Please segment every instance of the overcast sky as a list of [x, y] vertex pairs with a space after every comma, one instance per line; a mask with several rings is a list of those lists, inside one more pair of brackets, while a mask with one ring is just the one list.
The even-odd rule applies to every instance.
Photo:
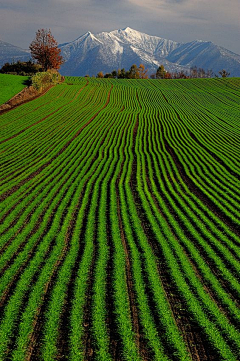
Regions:
[[62, 43], [71, 41], [88, 31], [95, 33], [120, 29], [128, 26], [134, 29], [145, 33], [180, 42], [186, 42], [194, 40], [206, 40], [211, 41], [232, 51], [240, 54], [240, 0], [0, 0], [0, 40], [8, 42], [26, 49], [34, 38], [36, 31], [40, 28], [51, 28], [52, 33], [58, 43]]

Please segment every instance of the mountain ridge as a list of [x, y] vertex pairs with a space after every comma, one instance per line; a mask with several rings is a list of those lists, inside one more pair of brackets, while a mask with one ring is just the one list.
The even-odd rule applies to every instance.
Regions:
[[26, 61], [30, 59], [30, 51], [23, 49], [19, 47], [6, 42], [0, 40], [0, 67], [6, 63], [7, 62], [11, 63], [11, 62], [19, 60], [22, 61]]
[[149, 71], [149, 75], [155, 72], [159, 65], [163, 64], [166, 69], [171, 72], [182, 71], [188, 72], [192, 66], [197, 66], [206, 70], [211, 69], [216, 73], [224, 68], [231, 72], [231, 76], [240, 76], [240, 55], [234, 53], [209, 41], [200, 40], [196, 40], [186, 43], [182, 43], [143, 33], [127, 27], [126, 28], [105, 32], [95, 33], [87, 32], [71, 42], [60, 44], [62, 54], [66, 60], [61, 69], [62, 75], [95, 75], [100, 71], [106, 73], [119, 68], [125, 68], [127, 71], [133, 63], [138, 64], [143, 63]]
[[[61, 44], [59, 46], [65, 61], [60, 70], [62, 75], [83, 76], [87, 74], [91, 76], [96, 74], [101, 71], [105, 73], [124, 68], [127, 70], [134, 64], [139, 65], [143, 63], [148, 71], [149, 76], [156, 71], [159, 65], [163, 64], [166, 70], [170, 72], [176, 72], [180, 71], [189, 72], [190, 68], [194, 66], [207, 70], [211, 70], [216, 73], [224, 68], [233, 76], [240, 76], [240, 55], [215, 44], [211, 41], [195, 40], [185, 43], [178, 42], [140, 32], [129, 27], [108, 32], [101, 32], [94, 34], [89, 31], [72, 41]], [[20, 48], [0, 40], [0, 67], [6, 62], [19, 60], [24, 61], [28, 60], [30, 57], [29, 51]]]

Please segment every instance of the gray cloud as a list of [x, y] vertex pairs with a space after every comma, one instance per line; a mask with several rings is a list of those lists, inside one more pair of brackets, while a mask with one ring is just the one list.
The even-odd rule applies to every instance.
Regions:
[[87, 31], [95, 33], [103, 31], [110, 31], [128, 26], [140, 31], [153, 35], [157, 35], [164, 38], [185, 42], [197, 39], [209, 40], [240, 54], [240, 45], [239, 41], [240, 27], [239, 21], [240, 15], [239, 0], [122, 0], [19, 0], [0, 0], [0, 39], [22, 47], [27, 48], [39, 28], [51, 28], [53, 34], [59, 43], [73, 40]]

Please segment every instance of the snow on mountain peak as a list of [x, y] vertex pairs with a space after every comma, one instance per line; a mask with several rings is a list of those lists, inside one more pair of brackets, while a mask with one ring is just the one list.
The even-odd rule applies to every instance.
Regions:
[[[212, 43], [207, 41], [197, 40], [187, 43], [180, 43], [140, 32], [129, 27], [109, 32], [104, 32], [93, 34], [89, 31], [73, 42], [60, 45], [66, 61], [61, 69], [62, 75], [83, 75], [87, 74], [92, 75], [96, 74], [100, 71], [107, 72], [120, 68], [128, 69], [133, 63], [138, 64], [142, 63], [148, 68], [150, 73], [155, 71], [158, 66], [163, 64], [168, 71], [178, 71], [182, 70], [187, 71], [194, 65], [207, 69], [212, 69], [216, 71], [225, 67], [226, 62], [232, 65], [228, 70], [233, 74], [237, 75], [240, 71], [240, 56], [236, 54], [231, 53], [225, 49], [220, 54], [219, 47]], [[226, 56], [226, 60], [222, 59]]]

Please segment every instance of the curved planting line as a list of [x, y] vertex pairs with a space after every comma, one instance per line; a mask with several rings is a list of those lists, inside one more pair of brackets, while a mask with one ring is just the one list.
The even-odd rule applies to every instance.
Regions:
[[[46, 129], [50, 127], [50, 124], [53, 125], [53, 121], [52, 117], [48, 121], [44, 123], [44, 127], [45, 135], [42, 129], [43, 125], [37, 127], [30, 137], [21, 139], [23, 142], [27, 142], [27, 146], [21, 153], [20, 159], [22, 164], [26, 163], [27, 167], [21, 168], [19, 173], [24, 175], [27, 174], [27, 169], [32, 169], [34, 164], [33, 161], [38, 164], [43, 160], [44, 161], [48, 158], [52, 156], [52, 153], [56, 153], [56, 149], [61, 147], [61, 144], [59, 144], [59, 139], [64, 139], [71, 137], [76, 131], [80, 127], [90, 118], [89, 114], [93, 115], [96, 111], [93, 106], [92, 111], [86, 110], [89, 108], [85, 103], [83, 107], [79, 107], [76, 102], [75, 107], [69, 106], [59, 113], [54, 116], [55, 127], [48, 129]], [[14, 178], [18, 174], [16, 170], [16, 165], [13, 166], [14, 172]], [[11, 182], [8, 177], [7, 184], [10, 189]], [[44, 143], [48, 144], [48, 148], [43, 147]], [[37, 142], [36, 140], [35, 131], [38, 135]], [[33, 140], [35, 143], [33, 148], [32, 144]], [[16, 149], [15, 153], [18, 154], [18, 149]], [[30, 143], [30, 153], [28, 149]], [[15, 154], [13, 160], [15, 164]], [[29, 163], [29, 156], [30, 158], [30, 166]], [[60, 122], [58, 121], [60, 116]], [[79, 120], [76, 122], [76, 118]], [[37, 158], [37, 161], [34, 159], [35, 158]], [[33, 154], [34, 155], [33, 159], [32, 158]], [[9, 161], [6, 163], [9, 164]], [[5, 189], [3, 186], [3, 190]], [[59, 122], [61, 125], [60, 127]]]
[[[29, 316], [29, 312], [27, 312], [26, 315], [27, 318], [25, 319], [25, 323], [30, 321]], [[41, 290], [42, 288], [43, 287], [39, 287], [37, 285], [35, 289], [37, 293], [38, 289]], [[23, 324], [24, 330], [25, 328], [25, 333], [22, 335], [26, 334], [24, 335], [27, 335], [26, 331], [26, 329], [27, 331], [26, 326], [24, 326], [25, 324], [23, 322]], [[18, 356], [19, 352], [19, 350], [16, 354], [17, 359], [19, 357], [20, 357], [21, 360], [21, 357], [24, 357], [22, 356]], [[66, 225], [66, 221], [70, 218], [68, 216], [67, 218], [65, 217], [64, 225], [65, 223]], [[78, 207], [77, 206], [76, 211], [78, 211]], [[69, 255], [67, 255], [67, 258], [69, 258]], [[32, 313], [33, 312], [30, 312], [30, 316]], [[75, 246], [75, 251], [76, 249], [76, 244]], [[66, 238], [69, 238], [69, 234], [68, 237]], [[31, 305], [30, 303], [29, 308]], [[83, 178], [86, 179], [86, 178], [87, 177]], [[78, 193], [77, 191], [76, 194]], [[68, 265], [69, 267], [69, 262]], [[19, 342], [21, 342], [20, 340]], [[72, 254], [72, 251], [71, 252]], [[40, 283], [40, 280], [39, 281]]]
[[133, 150], [135, 146], [135, 138], [137, 140], [139, 136], [136, 133], [133, 140], [131, 140], [130, 161], [129, 165], [126, 179], [125, 183], [126, 193], [128, 201], [128, 206], [131, 211], [131, 214], [133, 218], [134, 230], [136, 233], [140, 243], [141, 247], [146, 255], [146, 271], [148, 275], [149, 280], [157, 307], [157, 312], [159, 319], [160, 324], [166, 335], [168, 347], [170, 347], [171, 351], [170, 355], [174, 355], [179, 357], [179, 360], [189, 359], [189, 357], [182, 338], [179, 333], [172, 317], [171, 311], [162, 287], [162, 285], [159, 281], [158, 273], [156, 268], [156, 264], [153, 260], [153, 255], [149, 248], [148, 241], [144, 233], [134, 204], [134, 200], [131, 189], [128, 184], [131, 183], [133, 188], [134, 186], [131, 179], [131, 169], [134, 168], [133, 157]]
[[[91, 79], [68, 77], [65, 84], [57, 86], [46, 95], [1, 116], [0, 125], [4, 135], [1, 139], [0, 170], [3, 175], [0, 181], [1, 200], [0, 251], [0, 308], [0, 359], [5, 360], [65, 359], [74, 360], [148, 360], [197, 361], [217, 358], [228, 361], [236, 361], [240, 352], [239, 331], [239, 259], [240, 234], [235, 225], [239, 224], [238, 205], [239, 146], [237, 140], [239, 133], [238, 115], [239, 81], [192, 80], [182, 81]], [[219, 135], [214, 144], [215, 133]]]
[[50, 160], [46, 162], [40, 167], [26, 178], [24, 179], [18, 184], [13, 187], [9, 190], [3, 193], [0, 197], [0, 201], [4, 200], [7, 197], [11, 194], [15, 192], [25, 183], [29, 180], [33, 178], [40, 173], [48, 166], [58, 157], [66, 150], [73, 141], [77, 138], [84, 128], [88, 126], [97, 116], [100, 112], [100, 111], [106, 107], [109, 102], [110, 93], [112, 88], [111, 88], [108, 95], [107, 101], [103, 108], [97, 112], [94, 116], [79, 129], [75, 134], [64, 146], [59, 149], [57, 154], [50, 159]]
[[[164, 222], [163, 218], [161, 218], [159, 214], [159, 210], [156, 209], [154, 204], [148, 194], [145, 181], [146, 183], [144, 172], [142, 177], [140, 175], [141, 168], [140, 164], [141, 164], [139, 160], [139, 166], [138, 170], [139, 174], [137, 178], [139, 183], [139, 194], [141, 198], [143, 203], [142, 203], [150, 222], [155, 229], [155, 230], [156, 237], [160, 239], [160, 235], [159, 230], [157, 234], [157, 225], [156, 228], [154, 227], [155, 222], [154, 218], [150, 218], [151, 210], [150, 206], [148, 205], [148, 201], [150, 202], [151, 206], [154, 211], [155, 216], [159, 221], [163, 228]], [[236, 337], [236, 335], [234, 336], [235, 329], [228, 325], [228, 331], [229, 333], [231, 328], [231, 335], [233, 341]], [[170, 237], [170, 233], [166, 229], [162, 228], [166, 231], [165, 235], [169, 234], [169, 240], [174, 240]], [[232, 355], [230, 350], [226, 345], [226, 350], [228, 349], [229, 354], [229, 358], [231, 354]], [[143, 157], [143, 153], [141, 150], [140, 153], [139, 157]], [[166, 256], [170, 257], [170, 252], [169, 254], [166, 249]], [[183, 256], [182, 252], [179, 252], [179, 256]], [[143, 178], [143, 182], [144, 186], [142, 185], [141, 180]], [[198, 287], [202, 286], [200, 285], [202, 284], [198, 283]], [[217, 346], [217, 342], [215, 340], [215, 346]], [[163, 240], [161, 240], [161, 244], [163, 245]], [[186, 267], [188, 263], [184, 263]], [[206, 318], [204, 322], [208, 322]], [[136, 144], [141, 144], [140, 141]], [[146, 192], [146, 197], [143, 193]], [[191, 268], [188, 268], [189, 273]], [[170, 258], [168, 258], [168, 259], [170, 263]], [[218, 337], [220, 337], [221, 339], [220, 333]], [[144, 189], [144, 192], [142, 190], [140, 189]], [[177, 242], [175, 246], [176, 248], [177, 244]], [[178, 267], [178, 272], [180, 271]], [[224, 342], [223, 340], [222, 338], [222, 342]], [[186, 287], [188, 287], [187, 284]], [[222, 322], [221, 325], [223, 325]], [[144, 165], [143, 168], [144, 170]], [[149, 198], [144, 198], [147, 197]], [[175, 269], [174, 272], [175, 274]], [[180, 278], [180, 273], [179, 276]], [[203, 297], [203, 292], [202, 295]], [[216, 315], [217, 317], [217, 312]], [[210, 332], [210, 327], [209, 330]]]
[[[159, 338], [158, 332], [154, 323], [153, 317], [149, 311], [149, 301], [146, 292], [146, 285], [144, 284], [142, 272], [142, 264], [140, 260], [140, 253], [136, 246], [132, 229], [129, 218], [128, 211], [129, 204], [127, 203], [126, 196], [124, 189], [128, 183], [126, 176], [130, 177], [128, 170], [131, 169], [131, 161], [129, 157], [129, 152], [131, 155], [132, 143], [131, 133], [128, 135], [129, 143], [128, 149], [125, 153], [126, 161], [123, 168], [122, 175], [119, 181], [119, 191], [121, 211], [121, 217], [124, 228], [124, 232], [131, 256], [132, 271], [133, 277], [133, 283], [136, 294], [137, 305], [139, 312], [140, 323], [145, 337], [146, 343], [151, 350], [152, 358], [155, 359], [168, 360], [168, 358], [165, 354], [164, 348]], [[148, 266], [148, 275], [150, 271], [150, 280], [154, 275], [154, 268], [156, 268], [150, 249], [145, 247], [144, 257]], [[132, 133], [136, 135], [138, 121]], [[154, 286], [157, 284], [157, 279], [155, 279]], [[132, 212], [132, 202], [131, 204], [130, 211]], [[159, 292], [158, 286], [155, 292]], [[144, 358], [144, 353], [142, 357]]]
[[[200, 224], [200, 220], [194, 216], [194, 206], [190, 212], [188, 206], [191, 205], [189, 196], [185, 197], [185, 193], [182, 192], [180, 198], [178, 195], [174, 196], [174, 194], [170, 186], [170, 189], [165, 191], [165, 200], [170, 210], [178, 213], [177, 220], [179, 224], [179, 216], [182, 221], [178, 226], [176, 222], [172, 227], [173, 230], [183, 228], [185, 233], [187, 230], [187, 236], [193, 240], [196, 235], [196, 231], [194, 231], [194, 228], [191, 223], [194, 219], [196, 226], [199, 222], [199, 229], [201, 233], [205, 226], [204, 224]], [[151, 176], [150, 178], [154, 188], [155, 188], [156, 195], [158, 198], [158, 192], [164, 191], [164, 188], [171, 178], [170, 176], [173, 171], [169, 170], [169, 175], [166, 175], [164, 168], [159, 171], [158, 168], [158, 164], [163, 165], [162, 155], [165, 158], [163, 151], [161, 157], [158, 156], [159, 161], [154, 160], [154, 172], [156, 172], [157, 178], [155, 177], [154, 179], [159, 180], [163, 179], [162, 174], [166, 180], [164, 186], [164, 183], [159, 186], [157, 191], [153, 181], [153, 173], [151, 166], [149, 168], [151, 172]], [[228, 251], [227, 249], [218, 245], [218, 241], [216, 239], [215, 243], [217, 247], [221, 250], [222, 256], [227, 257], [227, 264], [229, 268], [229, 263], [234, 264], [234, 266], [237, 270], [237, 274], [239, 274], [239, 264]], [[224, 275], [227, 274], [228, 276], [228, 282], [231, 282], [234, 278], [229, 272], [227, 268], [223, 271], [224, 267], [220, 262], [219, 257], [218, 260], [212, 251], [213, 257], [216, 261], [216, 265], [219, 266]], [[186, 217], [179, 212], [179, 210], [172, 201], [172, 195], [176, 203], [181, 206], [181, 210], [185, 213], [188, 212], [190, 221], [188, 225], [186, 222]], [[151, 153], [151, 144], [152, 142], [151, 137], [148, 140], [148, 144], [150, 144], [150, 153], [147, 149], [145, 152], [148, 158]], [[170, 184], [176, 188], [178, 185], [174, 177]], [[187, 198], [188, 205], [182, 203], [181, 196]], [[204, 246], [210, 253], [211, 249], [206, 241]], [[163, 138], [163, 133], [161, 128], [161, 132], [159, 136], [164, 145]], [[158, 143], [158, 136], [156, 136], [156, 140], [153, 136], [153, 144], [155, 144], [155, 139]], [[207, 241], [213, 237], [209, 234], [207, 234]], [[237, 289], [238, 283], [236, 279], [234, 284]], [[171, 161], [171, 158], [165, 162], [168, 168], [169, 160]], [[159, 132], [155, 129], [152, 134], [156, 134]], [[149, 134], [149, 130], [146, 130], [145, 134]], [[168, 217], [169, 212], [167, 210], [166, 217]], [[176, 171], [175, 176], [176, 177], [178, 173]], [[201, 265], [201, 256], [199, 261]], [[198, 238], [201, 243], [201, 238]], [[154, 153], [153, 155], [154, 159], [155, 157]], [[158, 150], [156, 154], [158, 154]], [[185, 240], [185, 236], [183, 239]]]
[[[59, 206], [59, 200], [56, 206], [56, 204], [55, 199], [53, 203], [51, 203], [47, 197], [44, 201], [45, 202], [41, 205], [48, 204], [52, 204], [48, 212], [47, 210], [46, 216], [54, 214], [57, 209]], [[63, 199], [63, 196], [66, 196], [66, 187], [70, 185], [74, 182], [73, 178], [69, 177], [69, 174], [66, 175], [67, 179], [67, 181], [64, 185], [64, 179], [63, 181], [64, 187], [61, 188], [61, 199]], [[25, 263], [26, 261], [26, 254], [28, 259], [29, 258], [30, 258], [32, 251], [29, 254], [29, 246], [31, 246], [31, 242], [28, 241], [28, 243], [26, 249], [24, 250], [25, 256], [21, 256], [17, 258], [23, 259]], [[73, 174], [75, 173], [75, 178], [76, 180], [76, 175], [81, 177], [81, 173], [83, 176], [85, 172], [85, 170], [89, 168], [89, 164], [86, 164], [85, 168], [83, 168], [82, 174], [80, 171], [80, 174], [77, 168]], [[15, 271], [12, 272], [13, 275], [16, 275], [16, 271], [18, 268], [20, 272], [22, 265], [20, 269], [19, 268], [19, 262], [15, 262]], [[9, 274], [9, 273], [11, 269], [9, 268], [5, 277], [8, 282], [10, 281]], [[30, 235], [22, 235], [20, 239], [24, 239], [26, 236], [26, 240], [30, 238], [31, 232]], [[47, 227], [48, 229], [50, 226], [49, 221], [52, 216], [50, 216], [50, 218], [46, 218], [47, 220]], [[33, 233], [37, 231], [35, 226], [34, 224], [35, 222], [33, 218], [34, 231]], [[16, 244], [17, 239], [16, 238], [13, 244], [14, 248], [17, 244]], [[4, 290], [4, 282], [0, 282], [3, 287]], [[93, 161], [95, 158], [95, 156], [93, 152]], [[76, 168], [76, 160], [73, 164], [74, 164]], [[69, 193], [69, 199], [71, 199], [71, 195]], [[43, 209], [42, 213], [43, 215], [45, 211]], [[57, 187], [59, 187], [59, 183], [58, 182]], [[47, 187], [46, 186], [46, 191], [48, 191]], [[24, 215], [22, 219], [25, 219]], [[39, 231], [38, 233], [38, 239], [39, 237]], [[77, 159], [78, 157], [78, 152], [77, 154]], [[40, 217], [41, 219], [41, 216], [37, 216]], [[39, 242], [38, 240], [37, 245]], [[71, 175], [71, 170], [70, 173]], [[61, 187], [61, 182], [60, 185]], [[44, 232], [44, 227], [43, 230]], [[11, 249], [10, 252], [11, 254]]]
[[[50, 117], [54, 114], [58, 112], [63, 108], [72, 103], [75, 99], [74, 98], [65, 104], [60, 106], [52, 112], [48, 114], [44, 117], [36, 122], [23, 129], [17, 133], [8, 138], [4, 139], [5, 140], [0, 141], [0, 145], [1, 144], [13, 139], [23, 133], [27, 130], [46, 120], [46, 119]], [[76, 96], [82, 91], [80, 89], [78, 93]]]
[[61, 212], [61, 207], [60, 210]]

